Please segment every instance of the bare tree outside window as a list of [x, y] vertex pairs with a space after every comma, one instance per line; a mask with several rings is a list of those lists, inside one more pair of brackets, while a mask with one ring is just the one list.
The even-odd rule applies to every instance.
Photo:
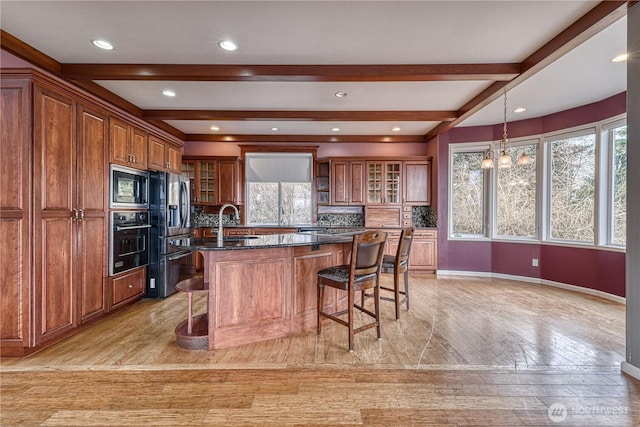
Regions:
[[248, 182], [248, 196], [249, 216], [251, 224], [270, 225], [307, 225], [312, 223], [311, 214], [311, 183]]
[[[523, 237], [534, 238], [536, 234], [536, 171], [535, 164], [537, 143], [520, 146], [516, 146], [511, 149], [513, 163], [511, 168], [497, 168], [497, 234], [503, 236]], [[516, 161], [525, 150], [534, 161], [532, 165], [522, 166], [517, 166]]]
[[613, 235], [611, 239], [614, 244], [626, 245], [626, 228], [627, 170], [627, 126], [622, 126], [610, 130], [613, 140], [613, 201], [612, 205]]
[[576, 241], [594, 241], [595, 225], [595, 133], [585, 135], [550, 141], [551, 159], [550, 179], [551, 183], [551, 210], [550, 237], [554, 239]]
[[457, 152], [453, 154], [451, 175], [452, 191], [452, 232], [454, 236], [471, 235], [484, 235], [485, 174], [480, 166], [485, 154], [484, 150], [479, 152]]

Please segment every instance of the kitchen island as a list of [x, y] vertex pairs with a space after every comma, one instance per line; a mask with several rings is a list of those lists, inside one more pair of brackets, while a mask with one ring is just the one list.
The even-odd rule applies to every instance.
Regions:
[[[221, 245], [216, 238], [194, 238], [178, 240], [172, 243], [178, 247], [199, 251], [204, 257], [204, 281], [209, 283], [207, 323], [209, 343], [208, 348], [212, 350], [297, 334], [316, 327], [316, 272], [322, 268], [347, 262], [354, 233], [323, 234], [310, 232], [251, 236], [236, 236], [225, 238]], [[327, 290], [325, 294], [325, 306], [346, 306], [346, 297]]]

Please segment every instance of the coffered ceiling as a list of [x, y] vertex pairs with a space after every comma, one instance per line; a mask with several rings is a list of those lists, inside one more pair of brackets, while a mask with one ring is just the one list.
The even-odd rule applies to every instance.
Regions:
[[[626, 65], [610, 59], [626, 50], [626, 2], [618, 1], [246, 1], [1, 1], [2, 49], [20, 58], [37, 59], [42, 67], [79, 84], [188, 140], [259, 142], [318, 142], [421, 141], [451, 127], [501, 123], [503, 112], [503, 91], [508, 90], [508, 121], [537, 117], [603, 99], [626, 90]], [[110, 51], [99, 50], [91, 42], [96, 39], [108, 40], [115, 48]], [[217, 42], [228, 39], [238, 44], [237, 51], [222, 51]], [[173, 98], [162, 95], [165, 88], [176, 92]], [[525, 113], [512, 113], [514, 107], [526, 107]]]

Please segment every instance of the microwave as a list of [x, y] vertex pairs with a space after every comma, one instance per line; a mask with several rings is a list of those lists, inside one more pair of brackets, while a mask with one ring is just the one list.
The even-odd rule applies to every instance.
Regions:
[[110, 208], [149, 209], [149, 172], [111, 164], [110, 169]]

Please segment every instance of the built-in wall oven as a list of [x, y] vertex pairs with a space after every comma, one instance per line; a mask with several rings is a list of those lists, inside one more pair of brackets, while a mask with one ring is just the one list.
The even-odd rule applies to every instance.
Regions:
[[149, 222], [149, 215], [147, 211], [112, 211], [110, 220], [109, 251], [109, 275], [114, 275], [139, 267], [148, 265], [149, 259], [149, 231], [151, 226]]

